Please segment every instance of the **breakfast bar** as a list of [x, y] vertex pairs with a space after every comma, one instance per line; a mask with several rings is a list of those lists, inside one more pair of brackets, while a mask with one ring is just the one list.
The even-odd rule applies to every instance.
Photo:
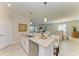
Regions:
[[[28, 36], [22, 37], [22, 41], [24, 39], [26, 41], [26, 45], [27, 45], [29, 45], [25, 48], [28, 53], [29, 56], [36, 56], [34, 55], [43, 56], [53, 56], [54, 54], [53, 53], [53, 49], [55, 42], [55, 41], [57, 37], [55, 36], [48, 37], [44, 39], [37, 35], [33, 37], [26, 37]], [[27, 44], [27, 43], [28, 43], [29, 44]]]

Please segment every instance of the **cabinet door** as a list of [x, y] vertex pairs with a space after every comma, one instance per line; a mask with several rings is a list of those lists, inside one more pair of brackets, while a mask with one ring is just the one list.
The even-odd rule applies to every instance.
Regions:
[[46, 47], [45, 47], [39, 45], [39, 56], [53, 56], [54, 55], [53, 52], [53, 42], [50, 46]]
[[29, 55], [32, 56], [38, 56], [39, 50], [39, 45], [29, 40], [29, 50], [30, 48]]
[[21, 46], [24, 48], [28, 55], [29, 55], [29, 40], [23, 37], [21, 39]]

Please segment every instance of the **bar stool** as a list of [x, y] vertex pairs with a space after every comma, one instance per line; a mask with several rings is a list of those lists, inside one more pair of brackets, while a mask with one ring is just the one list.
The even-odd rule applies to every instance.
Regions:
[[59, 37], [56, 36], [56, 38], [54, 42], [54, 43], [53, 47], [54, 46], [53, 50], [55, 51], [53, 52], [55, 56], [58, 56], [59, 50]]

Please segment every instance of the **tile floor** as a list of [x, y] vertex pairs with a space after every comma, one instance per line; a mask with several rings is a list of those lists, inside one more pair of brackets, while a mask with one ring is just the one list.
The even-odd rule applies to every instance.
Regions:
[[19, 43], [14, 43], [16, 44], [12, 44], [7, 47], [0, 50], [0, 56], [27, 56], [27, 55], [21, 47]]
[[[79, 56], [79, 39], [73, 39], [71, 40], [63, 40], [60, 44], [60, 51], [59, 56]], [[27, 55], [20, 45], [19, 43], [15, 43], [10, 45], [9, 46], [1, 50], [0, 51], [0, 56], [27, 56]]]
[[60, 51], [59, 56], [79, 56], [79, 39], [72, 39], [70, 40], [65, 40], [60, 43]]

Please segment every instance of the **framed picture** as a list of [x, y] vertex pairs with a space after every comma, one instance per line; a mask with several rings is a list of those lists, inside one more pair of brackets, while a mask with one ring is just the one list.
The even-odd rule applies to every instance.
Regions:
[[19, 32], [26, 32], [27, 30], [27, 25], [25, 24], [19, 24]]

